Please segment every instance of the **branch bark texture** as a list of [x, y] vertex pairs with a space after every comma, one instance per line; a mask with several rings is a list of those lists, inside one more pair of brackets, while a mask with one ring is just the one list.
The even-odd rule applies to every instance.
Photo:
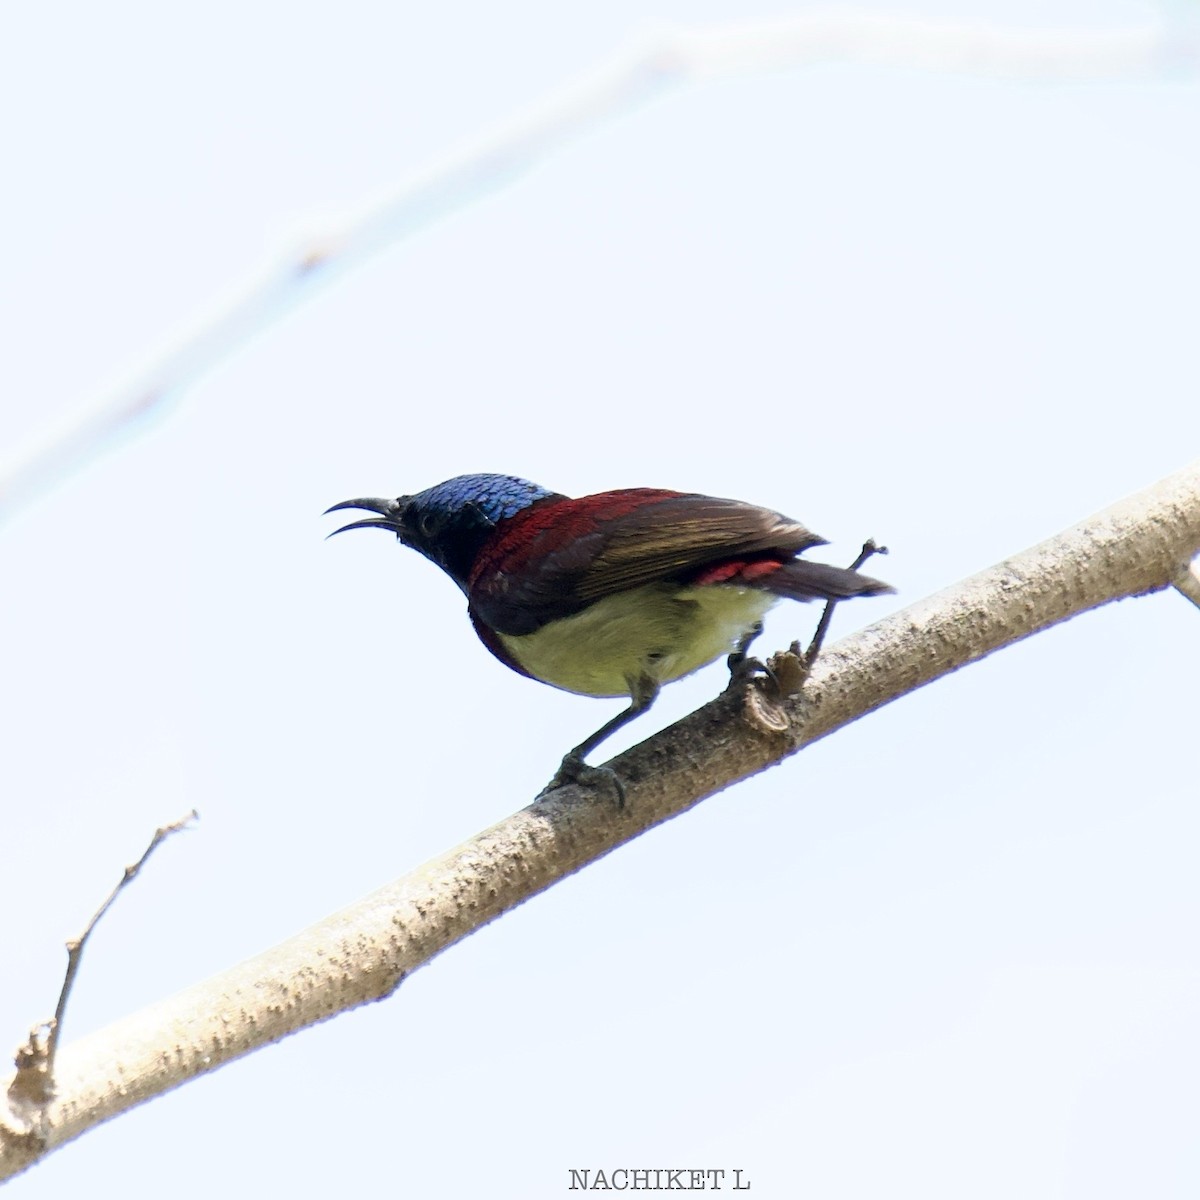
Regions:
[[911, 690], [1069, 617], [1114, 600], [1160, 590], [1183, 578], [1200, 545], [1200, 460], [1164, 480], [1034, 547], [838, 642], [823, 652], [800, 693], [784, 704], [785, 728], [770, 732], [739, 695], [726, 694], [613, 761], [629, 789], [626, 808], [615, 810], [610, 796], [568, 787], [514, 815], [413, 873], [248, 962], [59, 1050], [52, 1099], [41, 1105], [25, 1100], [18, 1076], [4, 1083], [8, 1106], [0, 1106], [0, 1179], [19, 1172], [45, 1154], [122, 1111], [290, 1033], [370, 1000], [387, 997], [407, 975], [482, 925], [651, 827]]

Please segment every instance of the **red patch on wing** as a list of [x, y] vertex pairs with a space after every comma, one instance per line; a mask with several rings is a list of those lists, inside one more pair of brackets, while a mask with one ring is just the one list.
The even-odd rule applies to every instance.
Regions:
[[782, 564], [782, 560], [776, 558], [747, 561], [726, 561], [706, 567], [691, 581], [694, 586], [702, 586], [719, 584], [748, 585], [754, 584], [777, 571]]

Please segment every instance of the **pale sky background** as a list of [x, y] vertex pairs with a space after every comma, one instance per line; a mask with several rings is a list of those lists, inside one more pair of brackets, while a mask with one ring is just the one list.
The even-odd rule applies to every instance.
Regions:
[[[77, 1037], [256, 953], [527, 804], [570, 747], [620, 706], [554, 692], [508, 672], [476, 642], [453, 584], [382, 534], [325, 541], [324, 507], [352, 495], [412, 492], [461, 471], [513, 471], [570, 494], [646, 484], [742, 497], [806, 521], [847, 561], [867, 535], [892, 547], [879, 569], [900, 594], [844, 606], [835, 637], [1017, 552], [1200, 454], [1200, 88], [1195, 75], [1068, 87], [832, 63], [679, 90], [572, 143], [535, 174], [384, 253], [226, 359], [168, 411], [0, 528], [4, 824], [0, 850], [0, 1043], [13, 1049], [57, 997], [63, 949], [157, 826], [197, 806], [201, 824], [163, 849], [90, 945], [64, 1036]], [[758, 1197], [1194, 1197], [1200, 1193], [1200, 927], [1195, 695], [1200, 613], [1167, 592], [1079, 618], [910, 696], [624, 848], [455, 947], [382, 1002], [303, 1033], [96, 1129], [13, 1184], [13, 1197], [242, 1195], [551, 1198], [566, 1195], [569, 1167], [741, 1167]], [[801, 4], [631, 2], [164, 6], [120, 1], [12, 8], [0, 36], [5, 172], [0, 444], [6, 450], [137, 366], [238, 281], [428, 163], [607, 58], [654, 20], [708, 23], [805, 11]], [[1093, 0], [917, 1], [882, 7], [928, 17], [1095, 29], [1196, 22], [1198, 6]], [[699, 706], [725, 684], [717, 667], [669, 690], [613, 752]], [[810, 634], [817, 611], [789, 604], [771, 615], [764, 650]]]

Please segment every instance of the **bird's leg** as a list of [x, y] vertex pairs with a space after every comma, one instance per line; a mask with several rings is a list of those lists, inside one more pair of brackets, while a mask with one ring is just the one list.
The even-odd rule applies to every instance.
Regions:
[[[814, 635], [806, 651], [801, 654], [798, 643], [793, 643], [792, 652], [802, 658], [807, 668], [811, 666], [819, 652], [829, 628], [837, 599], [828, 599]], [[850, 566], [848, 570], [857, 570], [876, 554], [888, 554], [887, 546], [879, 547], [873, 539], [868, 539], [863, 545], [859, 554]]]
[[763, 622], [756, 622], [739, 640], [733, 652], [727, 657], [727, 665], [730, 673], [729, 690], [742, 686], [754, 678], [762, 676], [774, 680], [774, 673], [769, 666], [757, 658], [749, 656], [748, 651], [751, 644], [763, 631]]
[[629, 707], [607, 722], [581, 743], [566, 754], [556, 774], [543, 791], [542, 796], [566, 783], [579, 782], [589, 783], [604, 778], [611, 782], [616, 791], [618, 807], [625, 807], [625, 786], [614, 770], [607, 766], [591, 766], [585, 762], [585, 757], [616, 731], [649, 709], [658, 695], [659, 684], [647, 676], [629, 681], [631, 700]]

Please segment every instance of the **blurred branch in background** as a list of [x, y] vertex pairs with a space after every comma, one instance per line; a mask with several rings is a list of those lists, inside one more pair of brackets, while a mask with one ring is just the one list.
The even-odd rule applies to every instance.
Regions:
[[1074, 31], [994, 28], [844, 11], [705, 29], [657, 29], [639, 39], [593, 72], [571, 83], [526, 114], [403, 183], [344, 224], [299, 249], [285, 261], [235, 287], [118, 386], [84, 402], [0, 463], [0, 520], [95, 457], [119, 438], [134, 433], [147, 417], [159, 415], [205, 372], [328, 283], [389, 245], [510, 184], [599, 123], [621, 115], [674, 88], [722, 77], [839, 61], [972, 74], [1037, 82], [1139, 81], [1200, 75], [1200, 40], [1194, 25], [1183, 22], [1139, 29]]
[[783, 724], [772, 733], [754, 719], [744, 696], [731, 691], [614, 760], [629, 785], [629, 803], [617, 810], [606, 788], [598, 797], [575, 784], [558, 790], [424, 866], [250, 961], [61, 1049], [52, 1094], [37, 1104], [21, 1093], [19, 1073], [6, 1083], [0, 1106], [0, 1180], [16, 1174], [90, 1128], [138, 1104], [306, 1026], [392, 993], [409, 974], [480, 927], [647, 830], [908, 692], [1070, 617], [1115, 600], [1161, 590], [1177, 580], [1200, 548], [1200, 466], [1200, 461], [1036, 546], [838, 641], [818, 658], [802, 690], [785, 704]]

